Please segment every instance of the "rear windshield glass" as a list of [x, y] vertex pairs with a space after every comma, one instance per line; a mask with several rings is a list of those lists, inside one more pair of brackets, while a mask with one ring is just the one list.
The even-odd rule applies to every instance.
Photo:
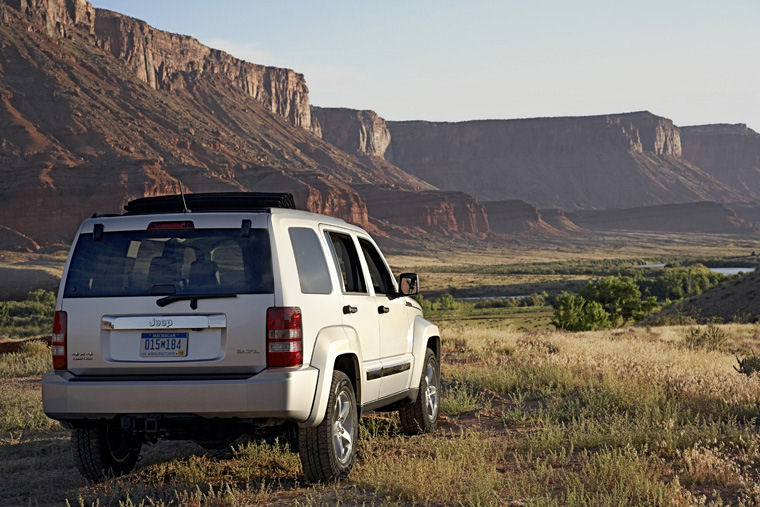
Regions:
[[273, 279], [268, 231], [261, 229], [251, 229], [249, 237], [244, 237], [238, 229], [208, 229], [105, 232], [100, 241], [94, 241], [92, 234], [80, 234], [69, 268], [64, 294], [67, 298], [162, 295], [175, 294], [242, 294], [273, 293]]

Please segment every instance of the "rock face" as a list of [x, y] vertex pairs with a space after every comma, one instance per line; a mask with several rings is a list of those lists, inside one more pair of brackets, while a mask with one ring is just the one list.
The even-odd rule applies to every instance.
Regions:
[[695, 202], [697, 203], [675, 204], [623, 209], [583, 210], [567, 214], [568, 218], [582, 227], [595, 230], [625, 230], [675, 232], [734, 233], [758, 233], [758, 227], [740, 218], [735, 212], [722, 204], [711, 202]]
[[358, 189], [365, 200], [370, 216], [397, 225], [436, 232], [446, 235], [456, 235], [465, 234], [483, 236], [489, 232], [489, 222], [483, 205], [467, 194], [460, 192], [424, 191], [406, 192], [393, 189], [365, 186]]
[[49, 37], [64, 37], [74, 28], [82, 29], [90, 34], [94, 33], [94, 27], [95, 13], [93, 7], [85, 0], [2, 0], [5, 4], [34, 20], [38, 26], [42, 26]]
[[743, 124], [715, 124], [680, 128], [683, 151], [683, 157], [706, 171], [717, 180], [724, 184], [740, 190], [755, 200], [760, 199], [760, 134], [748, 128]]
[[553, 227], [545, 221], [537, 208], [531, 204], [521, 200], [509, 200], [507, 201], [486, 201], [482, 203], [486, 210], [491, 230], [498, 233], [511, 234], [534, 233], [548, 235], [556, 235], [562, 232]]
[[[96, 212], [119, 212], [129, 199], [176, 192], [180, 181], [188, 192], [243, 190], [293, 192], [300, 208], [336, 216], [375, 231], [377, 226], [357, 188], [376, 185], [397, 191], [431, 190], [435, 188], [372, 154], [349, 154], [310, 133], [308, 93], [302, 77], [292, 71], [249, 64], [203, 46], [190, 38], [158, 31], [141, 22], [108, 11], [93, 11], [89, 4], [68, 0], [29, 3], [1, 0], [0, 27], [0, 225], [18, 232], [41, 245], [70, 241], [81, 220]], [[440, 210], [430, 205], [431, 220], [416, 216], [413, 220], [431, 224], [431, 230], [441, 228]], [[48, 33], [48, 20], [59, 19], [66, 37]], [[455, 223], [452, 230], [469, 230], [470, 225]], [[96, 14], [84, 22], [86, 12]]]
[[482, 200], [524, 199], [541, 207], [557, 207], [565, 209], [619, 207], [706, 200], [744, 200], [741, 192], [731, 189], [683, 158], [679, 131], [670, 120], [645, 112], [625, 114], [566, 118], [543, 118], [520, 120], [489, 120], [454, 123], [412, 122], [387, 122], [392, 141], [386, 152], [386, 159], [401, 168], [443, 189], [465, 191]]
[[350, 153], [356, 152], [362, 154], [383, 157], [391, 139], [385, 120], [379, 117], [373, 110], [358, 110], [343, 108], [324, 108], [312, 106], [312, 130], [318, 135], [327, 141]]
[[273, 113], [282, 117], [294, 125], [309, 129], [311, 125], [311, 114], [308, 97], [308, 89], [303, 75], [288, 69], [256, 65], [233, 57], [227, 53], [204, 46], [192, 37], [174, 34], [155, 29], [145, 22], [103, 9], [96, 9], [94, 29], [98, 45], [129, 66], [140, 80], [145, 81], [152, 89], [174, 91], [188, 87], [188, 82], [221, 74], [244, 93], [258, 101]]

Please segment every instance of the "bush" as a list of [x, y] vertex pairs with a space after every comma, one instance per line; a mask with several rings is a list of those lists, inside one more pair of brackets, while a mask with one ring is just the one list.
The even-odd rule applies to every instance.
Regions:
[[598, 301], [589, 301], [580, 295], [574, 295], [564, 291], [557, 299], [554, 308], [554, 318], [551, 323], [558, 328], [573, 331], [579, 331], [603, 329], [610, 326], [610, 315]]
[[692, 349], [696, 349], [717, 350], [726, 343], [728, 337], [722, 329], [710, 323], [706, 328], [702, 329], [698, 327], [690, 329], [685, 339], [686, 345]]
[[751, 356], [747, 356], [743, 358], [737, 357], [738, 367], [734, 366], [734, 369], [738, 372], [748, 376], [750, 376], [754, 373], [760, 371], [760, 358], [753, 353]]

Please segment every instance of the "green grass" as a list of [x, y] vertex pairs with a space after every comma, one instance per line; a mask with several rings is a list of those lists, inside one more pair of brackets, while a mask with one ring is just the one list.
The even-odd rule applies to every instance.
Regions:
[[0, 302], [0, 338], [20, 338], [50, 334], [52, 330], [53, 318], [55, 307], [55, 293], [39, 289], [30, 292], [25, 300], [19, 301], [8, 301]]

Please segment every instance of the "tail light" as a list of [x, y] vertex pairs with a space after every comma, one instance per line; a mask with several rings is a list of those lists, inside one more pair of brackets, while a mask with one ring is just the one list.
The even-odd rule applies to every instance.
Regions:
[[55, 370], [66, 370], [67, 368], [66, 344], [67, 340], [67, 313], [64, 311], [56, 311], [54, 317], [53, 330], [51, 343], [52, 347], [53, 361], [53, 366]]
[[302, 319], [300, 307], [270, 307], [267, 311], [267, 366], [272, 367], [297, 366], [303, 363], [303, 342]]

